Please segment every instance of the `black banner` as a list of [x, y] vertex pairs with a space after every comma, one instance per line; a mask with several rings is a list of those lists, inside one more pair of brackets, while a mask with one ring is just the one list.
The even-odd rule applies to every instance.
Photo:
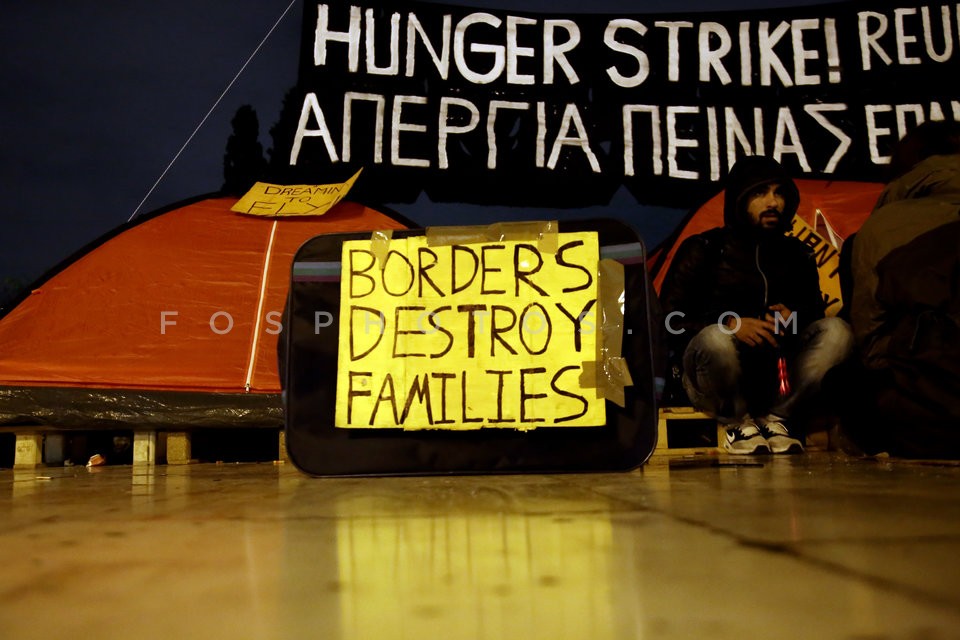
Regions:
[[290, 94], [279, 128], [289, 148], [274, 148], [291, 180], [334, 179], [365, 169], [355, 189], [379, 202], [411, 202], [424, 192], [435, 201], [562, 207], [604, 204], [622, 184], [644, 203], [686, 207], [711, 193], [738, 156], [761, 153], [779, 159], [795, 176], [845, 180], [880, 180], [893, 143], [908, 129], [927, 119], [960, 119], [960, 5], [905, 2], [843, 3], [781, 10], [663, 15], [532, 14], [415, 3], [308, 2], [305, 7], [298, 87]]

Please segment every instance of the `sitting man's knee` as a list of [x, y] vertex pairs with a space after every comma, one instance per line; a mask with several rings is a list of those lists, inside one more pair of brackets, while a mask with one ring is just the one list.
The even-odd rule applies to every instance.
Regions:
[[807, 341], [816, 343], [817, 345], [834, 353], [838, 361], [844, 360], [853, 352], [855, 341], [851, 327], [847, 322], [838, 317], [825, 317], [814, 322], [808, 329]]
[[699, 331], [689, 344], [685, 353], [689, 355], [694, 353], [703, 354], [705, 353], [720, 356], [727, 355], [732, 356], [736, 356], [736, 348], [734, 340], [730, 332], [722, 327], [715, 324], [712, 324]]
[[686, 374], [692, 375], [692, 372], [710, 370], [715, 371], [729, 371], [734, 370], [738, 367], [739, 357], [733, 337], [716, 325], [709, 325], [696, 334], [685, 349], [683, 356], [683, 368]]

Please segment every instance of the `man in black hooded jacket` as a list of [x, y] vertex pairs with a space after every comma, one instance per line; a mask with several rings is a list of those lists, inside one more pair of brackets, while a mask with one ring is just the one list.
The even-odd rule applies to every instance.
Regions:
[[660, 293], [672, 352], [683, 355], [683, 385], [693, 405], [726, 425], [725, 449], [734, 454], [803, 452], [803, 445], [789, 425], [804, 402], [816, 392], [826, 372], [849, 356], [853, 346], [852, 332], [842, 319], [825, 318], [817, 268], [810, 248], [800, 241], [786, 235], [800, 202], [796, 185], [776, 161], [759, 155], [739, 159], [727, 178], [724, 197], [724, 225], [690, 237], [679, 246], [665, 279]]

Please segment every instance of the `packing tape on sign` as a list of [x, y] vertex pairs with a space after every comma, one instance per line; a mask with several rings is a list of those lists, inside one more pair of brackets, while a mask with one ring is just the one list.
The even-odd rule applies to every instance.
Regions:
[[537, 221], [535, 222], [502, 222], [484, 226], [455, 226], [427, 227], [425, 232], [428, 246], [447, 246], [457, 244], [514, 241], [536, 241], [538, 250], [542, 253], [555, 254], [558, 248], [558, 221]]
[[387, 255], [389, 251], [390, 244], [392, 237], [392, 230], [384, 230], [382, 231], [373, 231], [371, 239], [371, 251], [374, 255], [377, 263], [382, 271], [385, 267]]
[[[597, 389], [597, 375], [599, 368], [597, 360], [582, 361], [582, 368], [579, 380], [580, 387], [584, 389]], [[596, 397], [600, 397], [599, 390]]]
[[625, 407], [625, 395], [624, 388], [633, 384], [626, 361], [622, 356], [623, 325], [624, 321], [623, 310], [625, 302], [625, 281], [623, 264], [613, 259], [602, 259], [598, 264], [599, 307], [597, 313], [599, 320], [599, 335], [596, 341], [596, 359], [592, 361], [584, 361], [579, 381], [581, 388], [595, 388], [597, 393], [596, 397], [610, 400], [621, 407]]

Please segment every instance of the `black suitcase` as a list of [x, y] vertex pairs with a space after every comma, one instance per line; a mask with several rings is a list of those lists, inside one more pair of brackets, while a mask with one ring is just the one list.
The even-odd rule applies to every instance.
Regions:
[[392, 235], [361, 233], [321, 235], [308, 240], [295, 254], [279, 352], [287, 451], [298, 469], [316, 476], [622, 471], [638, 467], [652, 455], [657, 439], [656, 381], [660, 372], [655, 342], [661, 316], [647, 272], [645, 249], [634, 229], [614, 219], [504, 224], [482, 227], [440, 227], [394, 231]]

